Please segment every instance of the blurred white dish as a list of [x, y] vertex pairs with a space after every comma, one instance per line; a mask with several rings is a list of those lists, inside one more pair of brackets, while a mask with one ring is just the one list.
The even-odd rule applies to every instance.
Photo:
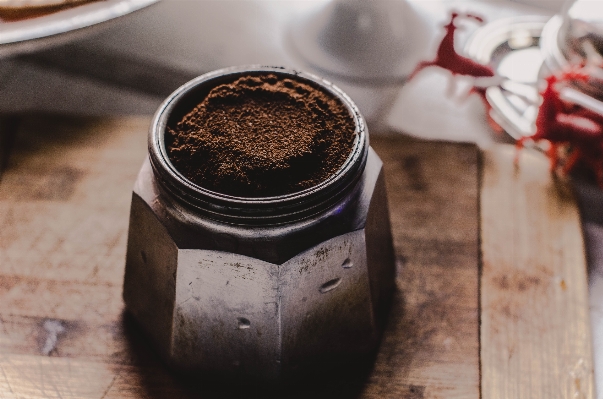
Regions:
[[160, 0], [98, 0], [100, 1], [86, 2], [81, 4], [77, 3], [70, 7], [48, 14], [15, 21], [0, 21], [0, 57], [34, 50], [41, 47], [65, 42], [89, 32], [89, 28], [125, 15], [148, 6]]

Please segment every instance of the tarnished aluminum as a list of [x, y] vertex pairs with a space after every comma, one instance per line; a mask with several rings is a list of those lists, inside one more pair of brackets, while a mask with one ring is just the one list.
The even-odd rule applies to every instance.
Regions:
[[[142, 167], [133, 191], [123, 296], [128, 309], [151, 339], [157, 350], [169, 365], [182, 371], [274, 381], [290, 377], [324, 363], [350, 356], [371, 354], [378, 343], [394, 286], [395, 266], [382, 162], [369, 146], [366, 125], [353, 102], [343, 93], [328, 82], [308, 74], [279, 68], [253, 67], [220, 70], [200, 77], [184, 85], [166, 100], [155, 115], [149, 134], [149, 158]], [[356, 137], [353, 149], [345, 164], [331, 177], [313, 188], [284, 196], [260, 198], [233, 197], [204, 189], [187, 180], [170, 163], [165, 149], [164, 134], [167, 125], [178, 120], [204, 98], [212, 87], [244, 75], [266, 73], [284, 75], [326, 90], [341, 101], [349, 110], [356, 124]]]

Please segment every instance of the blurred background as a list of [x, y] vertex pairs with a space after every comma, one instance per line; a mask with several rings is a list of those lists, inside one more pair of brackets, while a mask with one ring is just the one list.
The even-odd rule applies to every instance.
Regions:
[[[14, 22], [0, 21], [0, 114], [49, 113], [71, 115], [152, 115], [167, 95], [187, 81], [205, 72], [229, 66], [250, 64], [279, 65], [307, 70], [334, 82], [352, 97], [368, 121], [371, 134], [399, 132], [428, 139], [473, 142], [485, 147], [499, 138], [489, 125], [481, 99], [474, 95], [460, 100], [450, 93], [449, 74], [435, 68], [426, 69], [408, 84], [406, 79], [419, 61], [433, 59], [452, 10], [477, 14], [488, 23], [506, 18], [506, 24], [519, 23], [527, 16], [542, 24], [561, 11], [566, 3], [562, 0], [483, 1], [409, 0], [161, 0], [134, 12], [102, 23], [43, 38], [35, 18]], [[584, 224], [589, 252], [591, 316], [594, 334], [597, 381], [603, 381], [603, 229], [603, 217], [598, 210]], [[455, 38], [460, 52], [481, 24], [464, 20]], [[543, 59], [536, 57], [533, 63], [514, 64], [511, 69], [531, 68], [537, 70]], [[66, 18], [77, 24], [80, 16], [75, 8]], [[59, 24], [65, 14], [57, 13], [46, 17]], [[118, 8], [120, 0], [104, 0]], [[94, 5], [102, 8], [102, 0]]]
[[[226, 66], [249, 64], [283, 65], [308, 70], [333, 81], [344, 89], [358, 104], [369, 123], [380, 130], [390, 127], [423, 137], [488, 142], [479, 101], [473, 98], [460, 104], [445, 96], [447, 76], [439, 71], [428, 71], [402, 91], [404, 80], [415, 64], [424, 59], [432, 58], [451, 10], [470, 11], [484, 16], [487, 21], [528, 14], [550, 16], [561, 8], [562, 0], [486, 1], [432, 1], [280, 0], [213, 1], [209, 0], [163, 0], [134, 13], [91, 27], [41, 40], [33, 40], [0, 45], [0, 112], [7, 113], [37, 111], [95, 115], [118, 114], [152, 114], [163, 99], [181, 84], [202, 73]], [[431, 109], [449, 114], [453, 109], [454, 130], [448, 120], [430, 118], [420, 111], [427, 106]], [[457, 45], [461, 46], [479, 25], [467, 22], [457, 34]], [[0, 43], [17, 29], [12, 26], [33, 22], [24, 21], [15, 23], [0, 23]]]

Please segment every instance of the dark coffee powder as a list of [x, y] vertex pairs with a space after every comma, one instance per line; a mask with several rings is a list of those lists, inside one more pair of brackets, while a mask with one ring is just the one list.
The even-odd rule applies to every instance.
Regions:
[[346, 107], [335, 97], [306, 83], [272, 74], [257, 76], [244, 76], [229, 84], [222, 84], [212, 89], [207, 97], [174, 126], [168, 127], [166, 137], [168, 155], [174, 167], [189, 180], [207, 189], [225, 194], [244, 197], [263, 197], [287, 194], [315, 186], [332, 175], [340, 168], [351, 153], [355, 136], [354, 121]]

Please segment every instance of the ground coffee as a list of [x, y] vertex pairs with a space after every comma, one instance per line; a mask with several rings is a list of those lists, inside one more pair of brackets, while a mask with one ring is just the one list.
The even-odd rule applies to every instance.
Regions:
[[263, 197], [287, 194], [315, 186], [335, 173], [350, 155], [355, 137], [355, 124], [347, 108], [333, 96], [308, 84], [273, 74], [256, 76], [244, 76], [229, 84], [222, 84], [212, 89], [206, 98], [176, 124], [167, 128], [166, 143], [169, 158], [177, 170], [194, 183], [210, 190], [230, 195], [246, 197]]

